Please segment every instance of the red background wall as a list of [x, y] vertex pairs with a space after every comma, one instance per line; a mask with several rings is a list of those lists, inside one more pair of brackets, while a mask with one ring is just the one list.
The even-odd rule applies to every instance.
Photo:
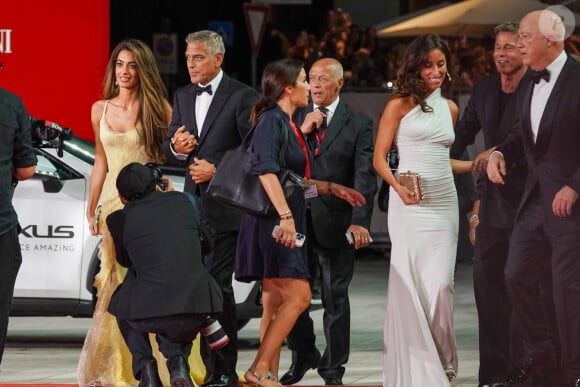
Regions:
[[0, 29], [11, 29], [11, 53], [0, 52], [0, 61], [5, 66], [0, 73], [0, 86], [17, 94], [21, 97], [30, 114], [36, 118], [50, 120], [73, 130], [73, 134], [92, 141], [93, 135], [90, 119], [90, 110], [93, 102], [101, 98], [102, 81], [109, 56], [109, 0], [80, 1], [76, 0], [8, 0], [2, 2], [0, 17]]

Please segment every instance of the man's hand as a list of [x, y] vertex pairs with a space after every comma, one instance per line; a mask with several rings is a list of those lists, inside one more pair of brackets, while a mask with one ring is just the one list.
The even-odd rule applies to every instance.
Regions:
[[566, 184], [556, 194], [553, 201], [552, 206], [553, 212], [556, 216], [563, 217], [567, 217], [571, 215], [573, 206], [576, 201], [577, 201], [579, 194]]
[[307, 134], [312, 133], [316, 128], [320, 128], [324, 120], [325, 115], [320, 110], [316, 109], [315, 110], [307, 114], [306, 115], [303, 123], [301, 127], [302, 133]]
[[197, 184], [204, 183], [210, 181], [214, 174], [215, 169], [215, 165], [203, 159], [194, 158], [194, 163], [189, 166], [189, 173], [191, 176], [193, 181]]
[[473, 160], [472, 169], [472, 173], [480, 173], [482, 174], [486, 172], [487, 168], [488, 160], [490, 155], [496, 148], [497, 147], [493, 147], [486, 150], [481, 153]]
[[351, 188], [338, 184], [334, 183], [332, 186], [332, 192], [335, 196], [348, 202], [351, 206], [361, 207], [367, 203], [363, 195], [357, 191]]
[[189, 132], [185, 130], [185, 126], [180, 126], [175, 133], [171, 139], [171, 143], [174, 151], [181, 154], [189, 154], [195, 149], [198, 144], [197, 140], [195, 136]]
[[505, 161], [502, 154], [498, 152], [499, 153], [493, 153], [493, 151], [488, 160], [487, 169], [487, 174], [490, 181], [497, 184], [505, 184], [504, 178], [503, 178], [506, 174], [506, 166]]
[[350, 232], [353, 236], [355, 243], [354, 247], [357, 249], [370, 245], [370, 233], [366, 228], [359, 225], [352, 224], [348, 227], [347, 232]]
[[473, 247], [475, 245], [476, 235], [476, 230], [479, 224], [479, 218], [477, 217], [472, 217], [469, 222], [469, 231], [468, 235], [471, 243]]

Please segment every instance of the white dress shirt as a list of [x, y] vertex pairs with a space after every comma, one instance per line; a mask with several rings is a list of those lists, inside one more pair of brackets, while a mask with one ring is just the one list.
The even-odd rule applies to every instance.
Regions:
[[[195, 107], [194, 113], [198, 130], [198, 137], [201, 133], [202, 127], [206, 117], [210, 105], [223, 77], [223, 72], [220, 68], [218, 75], [208, 84], [211, 85], [212, 94], [204, 92], [196, 96]], [[170, 145], [170, 149], [173, 154], [177, 160], [186, 160], [188, 155], [182, 153], [178, 153], [173, 149], [173, 145]], [[201, 87], [204, 87], [208, 85], [197, 84]]]
[[[339, 102], [339, 97], [337, 97], [337, 98], [334, 102], [324, 108], [328, 110], [326, 114], [326, 119], [327, 127], [329, 126], [335, 111]], [[319, 106], [313, 104], [313, 110], [317, 110]]]
[[530, 115], [531, 127], [533, 135], [533, 141], [536, 142], [539, 129], [539, 125], [547, 103], [558, 77], [563, 69], [567, 57], [565, 52], [563, 50], [560, 55], [549, 65], [546, 68], [550, 74], [549, 83], [544, 79], [540, 79], [539, 83], [535, 84], [533, 90], [530, 108]]

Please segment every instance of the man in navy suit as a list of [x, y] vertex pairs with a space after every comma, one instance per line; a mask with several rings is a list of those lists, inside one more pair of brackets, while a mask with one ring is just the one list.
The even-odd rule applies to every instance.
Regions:
[[[507, 171], [506, 185], [501, 186], [489, 182], [485, 175], [480, 176], [477, 187], [478, 197], [474, 204], [469, 224], [469, 233], [474, 245], [474, 256], [473, 277], [475, 298], [478, 311], [479, 333], [479, 386], [493, 385], [502, 381], [508, 374], [513, 366], [510, 354], [510, 332], [511, 308], [504, 279], [504, 272], [515, 215], [522, 196], [527, 170], [523, 157]], [[456, 136], [451, 152], [451, 158], [459, 158], [469, 144], [473, 144], [477, 134], [482, 130], [486, 150], [475, 158], [474, 165], [478, 172], [484, 172], [488, 157], [492, 150], [505, 139], [512, 129], [515, 121], [515, 91], [527, 68], [523, 63], [522, 56], [517, 48], [518, 34], [518, 23], [504, 23], [495, 28], [495, 45], [493, 54], [497, 73], [478, 78], [469, 100], [455, 131]]]
[[[317, 368], [326, 385], [341, 385], [350, 350], [350, 308], [348, 290], [354, 271], [355, 250], [368, 245], [370, 241], [369, 231], [374, 198], [377, 188], [377, 178], [372, 164], [373, 146], [372, 120], [364, 114], [354, 111], [338, 97], [344, 83], [343, 68], [336, 59], [324, 58], [315, 62], [309, 71], [312, 102], [308, 107], [296, 112], [294, 118], [304, 133], [310, 133], [308, 140], [312, 157], [311, 166], [312, 178], [336, 182], [355, 189], [363, 194], [367, 204], [361, 207], [352, 207], [345, 202], [331, 195], [323, 195], [310, 199], [308, 214], [308, 233], [307, 242], [309, 258], [320, 274], [324, 313], [323, 320], [326, 348], [321, 356], [315, 345], [313, 322], [307, 310], [299, 317], [288, 338], [288, 345], [292, 352], [292, 363], [289, 370], [280, 380], [283, 385], [296, 384], [309, 368]], [[350, 246], [345, 235], [348, 231], [354, 242]]]
[[[564, 52], [565, 27], [559, 15], [549, 10], [530, 12], [520, 22], [518, 47], [525, 62], [533, 71], [533, 77], [522, 79], [516, 93], [516, 106], [518, 125], [508, 138], [490, 157], [487, 169], [489, 180], [504, 185], [507, 167], [525, 155], [529, 170], [523, 195], [515, 221], [505, 272], [508, 291], [512, 304], [512, 322], [523, 342], [524, 354], [521, 362], [505, 381], [505, 385], [517, 385], [532, 377], [541, 386], [558, 385], [560, 378], [564, 386], [580, 386], [580, 268], [580, 210], [577, 204], [580, 186], [580, 64]], [[553, 307], [558, 328], [550, 329], [549, 318], [542, 307], [541, 283], [545, 273], [552, 271]], [[560, 358], [561, 370], [555, 370], [554, 361]], [[554, 338], [558, 345], [553, 345]]]
[[107, 217], [107, 224], [114, 242], [117, 262], [128, 269], [124, 282], [115, 290], [107, 310], [116, 317], [121, 332], [131, 352], [133, 372], [141, 387], [162, 387], [153, 355], [148, 333], [156, 333], [159, 349], [166, 359], [172, 387], [194, 387], [187, 362], [195, 336], [207, 326], [211, 321], [208, 317], [222, 310], [222, 295], [218, 285], [202, 264], [201, 244], [199, 236], [199, 224], [192, 203], [181, 192], [157, 192], [153, 171], [140, 163], [130, 163], [120, 171], [116, 183], [124, 208], [114, 212]]
[[206, 196], [205, 192], [218, 164], [226, 151], [238, 147], [250, 129], [249, 118], [250, 110], [257, 98], [257, 92], [248, 86], [231, 78], [221, 70], [225, 49], [222, 36], [212, 31], [203, 30], [189, 34], [186, 38], [187, 45], [185, 54], [190, 78], [192, 83], [177, 90], [174, 96], [172, 121], [163, 145], [166, 158], [169, 162], [180, 162], [187, 165], [191, 178], [186, 178], [184, 190], [199, 198], [202, 220], [214, 236], [214, 252], [204, 257], [206, 267], [221, 286], [224, 299], [223, 312], [218, 319], [230, 339], [230, 344], [220, 350], [224, 356], [215, 356], [207, 345], [202, 345], [202, 355], [207, 371], [203, 387], [237, 387], [238, 381], [236, 372], [237, 352], [237, 323], [232, 281], [236, 245], [241, 213], [228, 208]]

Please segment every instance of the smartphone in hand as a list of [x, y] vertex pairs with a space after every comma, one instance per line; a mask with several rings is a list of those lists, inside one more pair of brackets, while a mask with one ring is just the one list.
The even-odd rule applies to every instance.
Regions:
[[[306, 236], [300, 233], [296, 233], [296, 238], [295, 245], [298, 247], [302, 247], [304, 244], [306, 237]], [[277, 237], [279, 230], [279, 225], [275, 225], [272, 232], [272, 237], [275, 238]]]

